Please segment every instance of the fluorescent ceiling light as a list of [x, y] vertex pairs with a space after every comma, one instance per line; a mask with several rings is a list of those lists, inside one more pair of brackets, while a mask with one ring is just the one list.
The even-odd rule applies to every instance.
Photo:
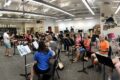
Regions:
[[11, 20], [36, 20], [34, 19], [29, 19], [17, 18], [0, 18], [1, 19], [6, 20], [10, 19]]
[[52, 1], [48, 1], [51, 3], [57, 0], [50, 0]]
[[77, 10], [75, 8], [74, 9], [70, 9], [67, 11], [72, 11]]
[[5, 7], [10, 6], [12, 2], [11, 0], [6, 0], [4, 6]]
[[99, 7], [97, 7], [90, 7], [94, 9], [97, 8]]
[[82, 20], [84, 18], [74, 18], [74, 20]]
[[6, 11], [0, 11], [0, 13], [5, 14], [13, 14], [22, 15], [23, 13], [22, 12], [18, 12]]
[[94, 19], [94, 17], [86, 17], [85, 19], [89, 20], [90, 19]]
[[119, 3], [120, 1], [120, 0], [115, 0], [112, 2], [117, 3]]
[[61, 3], [60, 6], [61, 7], [65, 7], [70, 5], [70, 2], [63, 2], [65, 3]]
[[[46, 17], [50, 18], [57, 19], [57, 17], [54, 17], [45, 15], [34, 13], [30, 13], [28, 12], [24, 14], [24, 15], [33, 16]], [[23, 14], [23, 12], [19, 12], [15, 11], [17, 12], [13, 11], [0, 11], [1, 14], [12, 14], [23, 15]]]
[[53, 4], [49, 5], [47, 2], [41, 1], [37, 1], [33, 0], [30, 2], [33, 2], [37, 4], [39, 4], [45, 6], [49, 8], [52, 8], [53, 9], [61, 12], [71, 16], [73, 17], [76, 16], [72, 14], [59, 8], [54, 6], [51, 5]]
[[1, 14], [0, 12], [0, 17], [3, 16], [2, 12]]
[[84, 4], [92, 14], [92, 15], [96, 15], [95, 14], [91, 8], [86, 0], [82, 0], [82, 1]]
[[120, 4], [115, 12], [116, 15], [118, 13], [120, 9]]
[[116, 7], [111, 7], [114, 8], [118, 8]]
[[88, 2], [94, 6], [94, 4], [95, 0], [87, 0]]
[[49, 8], [45, 8], [47, 9], [43, 9], [43, 12], [48, 12], [49, 10]]
[[71, 21], [73, 19], [66, 19], [63, 21]]

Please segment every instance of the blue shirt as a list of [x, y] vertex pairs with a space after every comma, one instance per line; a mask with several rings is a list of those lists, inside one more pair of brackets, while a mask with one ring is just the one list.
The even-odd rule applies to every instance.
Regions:
[[37, 67], [41, 70], [47, 70], [49, 67], [49, 60], [53, 55], [52, 51], [49, 50], [48, 53], [42, 52], [36, 52], [34, 56], [34, 60], [37, 61]]

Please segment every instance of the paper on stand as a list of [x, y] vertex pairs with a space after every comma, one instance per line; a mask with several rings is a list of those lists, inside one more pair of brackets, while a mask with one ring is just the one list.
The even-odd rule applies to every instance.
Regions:
[[36, 40], [35, 42], [34, 40], [33, 45], [37, 50], [39, 46]]
[[20, 55], [22, 56], [26, 55], [31, 52], [30, 47], [29, 49], [28, 45], [24, 46], [22, 45], [18, 45], [17, 48], [19, 52]]
[[29, 47], [28, 46], [27, 44], [26, 46], [24, 46], [27, 52], [27, 53], [31, 53], [31, 51]]

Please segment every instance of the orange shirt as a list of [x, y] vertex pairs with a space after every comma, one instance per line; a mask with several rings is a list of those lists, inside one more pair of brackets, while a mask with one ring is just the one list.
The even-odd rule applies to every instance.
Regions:
[[107, 51], [109, 48], [109, 42], [105, 40], [100, 42], [99, 43], [99, 49], [101, 54], [108, 54], [108, 52], [104, 52], [102, 51]]
[[89, 39], [84, 39], [84, 45], [86, 48], [90, 48], [90, 44], [91, 40]]

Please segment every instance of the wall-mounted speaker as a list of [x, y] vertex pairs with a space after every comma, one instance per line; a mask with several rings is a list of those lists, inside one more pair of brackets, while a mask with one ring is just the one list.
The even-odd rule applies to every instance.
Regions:
[[42, 23], [42, 21], [38, 20], [37, 19], [36, 23]]

